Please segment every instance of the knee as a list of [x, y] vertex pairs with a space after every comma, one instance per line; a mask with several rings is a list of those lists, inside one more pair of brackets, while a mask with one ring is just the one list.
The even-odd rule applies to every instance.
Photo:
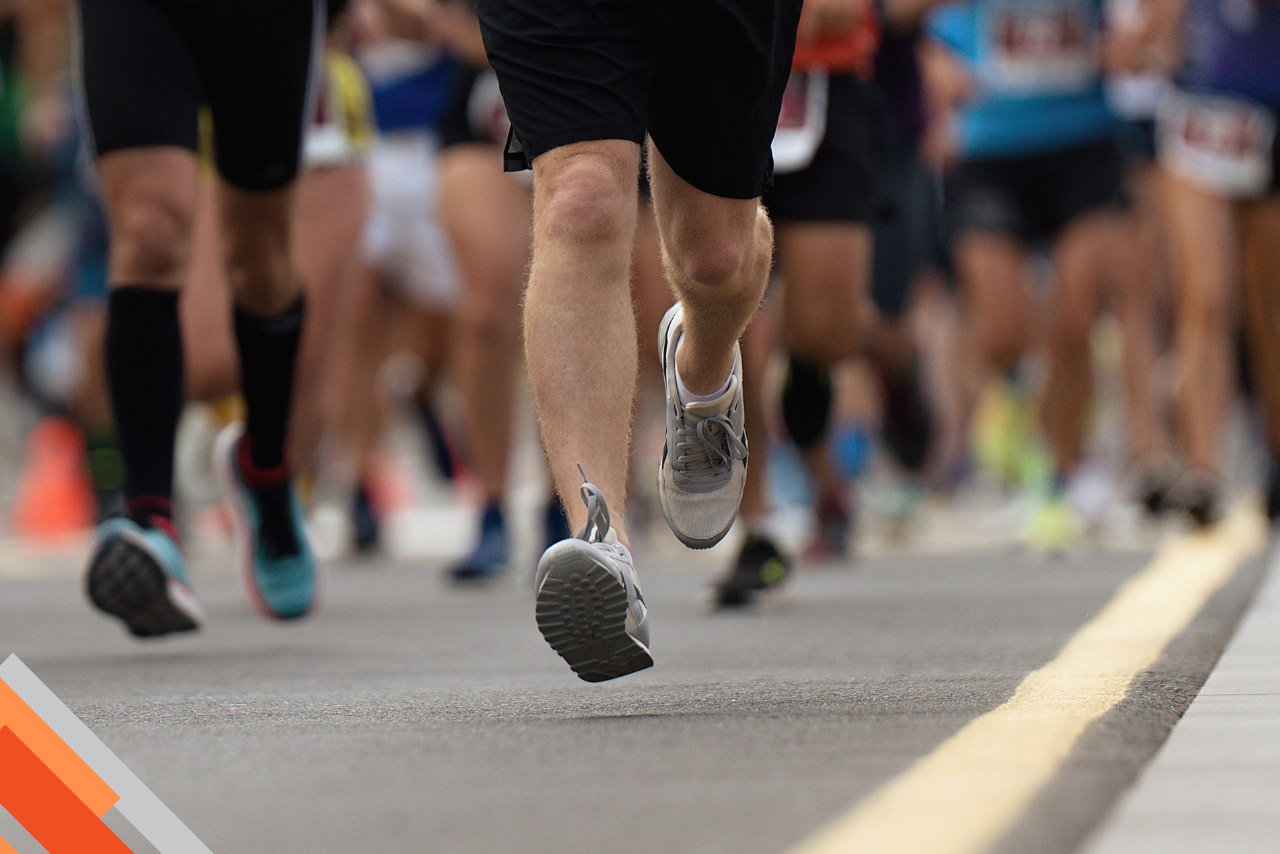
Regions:
[[580, 154], [569, 157], [550, 170], [539, 187], [539, 230], [557, 242], [579, 246], [630, 242], [634, 222], [635, 178], [623, 176], [621, 166], [603, 155]]
[[115, 278], [128, 283], [179, 283], [184, 277], [190, 253], [192, 213], [182, 205], [165, 200], [146, 199], [120, 205], [111, 225]]
[[699, 222], [692, 218], [676, 224], [665, 237], [663, 246], [668, 262], [679, 279], [693, 282], [706, 288], [719, 289], [733, 286], [742, 278], [743, 272], [762, 253], [766, 255], [772, 243], [772, 232], [767, 218], [757, 210], [754, 215], [744, 221], [707, 219]]

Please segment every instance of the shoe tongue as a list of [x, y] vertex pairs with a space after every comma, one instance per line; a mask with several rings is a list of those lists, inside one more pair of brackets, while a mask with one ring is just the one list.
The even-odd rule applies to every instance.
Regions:
[[601, 542], [610, 545], [616, 545], [618, 542], [618, 538], [614, 528], [610, 527]]
[[691, 402], [684, 407], [686, 412], [699, 418], [711, 417], [726, 412], [731, 404], [737, 387], [737, 380], [734, 376], [725, 392], [712, 400]]

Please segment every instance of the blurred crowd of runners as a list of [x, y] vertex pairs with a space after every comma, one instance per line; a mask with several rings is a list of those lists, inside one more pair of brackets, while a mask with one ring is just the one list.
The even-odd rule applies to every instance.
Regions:
[[[1024, 496], [1021, 536], [1043, 553], [1076, 548], [1122, 503], [1210, 526], [1236, 494], [1223, 469], [1229, 421], [1240, 421], [1270, 467], [1256, 478], [1273, 519], [1280, 511], [1280, 213], [1280, 3], [1275, 0], [882, 0], [809, 0], [774, 146], [776, 176], [764, 199], [777, 228], [774, 274], [764, 306], [742, 342], [752, 463], [740, 514], [741, 546], [715, 587], [719, 605], [741, 605], [784, 579], [794, 562], [843, 560], [857, 550], [863, 480], [883, 484], [876, 511], [896, 536], [907, 537], [931, 504], [980, 487]], [[312, 536], [327, 556], [378, 551], [391, 513], [427, 499], [473, 509], [474, 536], [447, 576], [468, 583], [524, 573], [515, 531], [534, 531], [538, 551], [569, 535], [563, 510], [537, 466], [517, 465], [523, 424], [521, 304], [530, 251], [532, 199], [529, 177], [502, 171], [509, 121], [467, 0], [353, 0], [330, 10], [321, 84], [307, 136], [292, 228], [309, 310], [298, 357], [288, 454], [302, 482]], [[8, 0], [0, 5], [0, 499], [11, 535], [55, 540], [123, 511], [124, 467], [116, 439], [103, 364], [108, 236], [79, 106], [72, 4], [64, 0]], [[198, 203], [190, 271], [180, 300], [187, 407], [178, 440], [179, 527], [190, 537], [225, 535], [209, 454], [219, 425], [239, 417], [239, 374], [211, 171]], [[663, 435], [658, 325], [671, 301], [644, 179], [638, 175], [643, 203], [633, 253], [633, 299], [641, 344], [629, 515], [634, 536], [658, 516], [652, 475]], [[779, 531], [777, 504], [802, 507], [802, 547]], [[544, 499], [513, 505], [512, 491], [529, 487]], [[388, 451], [387, 425], [397, 426], [398, 451]], [[405, 434], [421, 446], [403, 454]]]

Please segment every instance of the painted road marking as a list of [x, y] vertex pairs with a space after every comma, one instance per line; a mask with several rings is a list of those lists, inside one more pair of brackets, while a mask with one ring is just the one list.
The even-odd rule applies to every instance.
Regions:
[[1265, 528], [1258, 512], [1240, 510], [1211, 532], [1178, 536], [1166, 543], [1149, 566], [1122, 586], [1107, 606], [1072, 638], [1053, 661], [1026, 677], [1009, 701], [966, 725], [932, 752], [814, 836], [790, 850], [789, 854], [848, 854], [853, 851], [880, 854], [976, 854], [989, 850], [1020, 818], [1037, 794], [1054, 778], [1085, 729], [1122, 700], [1136, 677], [1152, 666], [1170, 642], [1189, 625], [1211, 597], [1232, 577], [1240, 562], [1262, 546]]

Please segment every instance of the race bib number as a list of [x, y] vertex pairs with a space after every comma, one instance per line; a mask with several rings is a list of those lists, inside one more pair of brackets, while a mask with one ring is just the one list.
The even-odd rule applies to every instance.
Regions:
[[1235, 198], [1248, 198], [1261, 194], [1268, 186], [1272, 177], [1272, 147], [1275, 143], [1276, 115], [1262, 106], [1231, 97], [1175, 91], [1168, 94], [1162, 103], [1157, 116], [1159, 161], [1171, 172], [1207, 190]]
[[991, 58], [988, 68], [988, 83], [1001, 92], [1053, 95], [1080, 91], [1094, 85], [1099, 76], [1098, 35], [1095, 16], [1085, 3], [1057, 2], [1039, 3], [1014, 0], [994, 5], [990, 22]]
[[825, 71], [792, 72], [785, 91], [777, 128], [772, 144], [775, 174], [783, 174], [799, 171], [810, 165], [825, 136], [828, 101], [828, 78]]

